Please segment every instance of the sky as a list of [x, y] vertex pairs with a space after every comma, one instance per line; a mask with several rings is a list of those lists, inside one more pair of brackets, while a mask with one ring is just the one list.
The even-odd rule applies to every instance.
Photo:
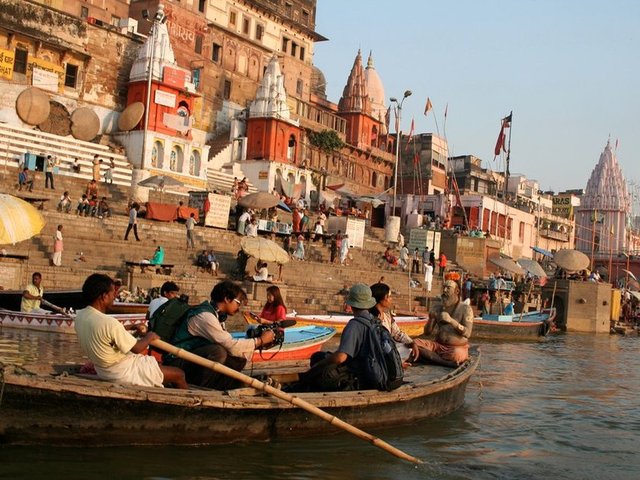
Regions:
[[[445, 126], [444, 112], [447, 105], [446, 135], [451, 155], [473, 155], [483, 160], [483, 166], [503, 171], [505, 161], [493, 157], [502, 118], [512, 112], [510, 171], [538, 181], [542, 190], [560, 191], [584, 187], [610, 138], [612, 147], [618, 142], [616, 154], [626, 180], [640, 184], [640, 1], [636, 0], [468, 0], [398, 0], [391, 2], [380, 0], [318, 0], [315, 31], [330, 39], [315, 45], [314, 63], [326, 75], [328, 100], [338, 103], [357, 53], [361, 49], [365, 65], [370, 50], [387, 96], [400, 99], [407, 88], [414, 93], [403, 102], [401, 130], [408, 132], [413, 117], [417, 133], [436, 132], [435, 114], [441, 135]], [[423, 113], [428, 96], [434, 109], [425, 117]]]

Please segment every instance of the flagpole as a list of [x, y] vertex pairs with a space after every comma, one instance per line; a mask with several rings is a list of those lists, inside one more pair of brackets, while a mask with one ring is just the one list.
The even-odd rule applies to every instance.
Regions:
[[395, 216], [396, 208], [397, 184], [398, 171], [399, 165], [400, 151], [401, 131], [400, 127], [401, 123], [401, 111], [404, 100], [412, 94], [412, 90], [406, 90], [401, 101], [394, 97], [389, 98], [391, 102], [396, 104], [396, 114], [397, 112], [396, 121], [396, 153], [394, 173], [393, 198], [392, 207], [392, 212], [391, 216]]
[[[504, 198], [505, 204], [507, 200], [508, 188], [508, 182], [510, 174], [510, 159], [512, 127], [512, 112], [510, 112], [509, 117], [509, 137], [507, 151], [505, 170], [505, 179]], [[505, 120], [503, 118], [503, 123]]]

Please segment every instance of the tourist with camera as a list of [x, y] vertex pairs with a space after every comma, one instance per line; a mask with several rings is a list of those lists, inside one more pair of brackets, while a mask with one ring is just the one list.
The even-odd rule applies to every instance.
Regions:
[[[185, 320], [180, 322], [171, 342], [175, 346], [205, 358], [222, 364], [237, 371], [241, 371], [256, 349], [268, 347], [275, 339], [274, 329], [265, 329], [258, 338], [234, 339], [224, 326], [227, 316], [235, 315], [247, 299], [245, 291], [238, 285], [230, 281], [222, 281], [213, 288], [210, 300], [190, 309]], [[188, 383], [218, 390], [225, 390], [241, 387], [242, 383], [225, 375], [176, 357], [167, 355], [164, 359], [165, 364], [183, 368]]]

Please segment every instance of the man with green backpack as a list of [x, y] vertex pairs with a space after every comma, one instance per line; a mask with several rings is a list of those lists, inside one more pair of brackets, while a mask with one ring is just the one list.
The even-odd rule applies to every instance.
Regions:
[[[158, 309], [150, 320], [151, 328], [163, 339], [180, 348], [238, 371], [242, 370], [257, 348], [264, 348], [274, 341], [275, 335], [272, 330], [267, 330], [258, 338], [234, 339], [224, 326], [227, 316], [236, 314], [246, 301], [246, 294], [240, 286], [230, 281], [224, 281], [217, 284], [211, 292], [211, 299], [191, 308], [179, 299], [169, 300]], [[188, 383], [218, 390], [239, 388], [242, 384], [236, 380], [214, 371], [168, 354], [163, 356], [163, 364], [183, 368]]]

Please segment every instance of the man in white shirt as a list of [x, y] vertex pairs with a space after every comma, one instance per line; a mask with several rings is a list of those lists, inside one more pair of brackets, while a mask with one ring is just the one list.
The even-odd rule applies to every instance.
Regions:
[[147, 319], [150, 319], [158, 308], [169, 300], [178, 296], [180, 290], [177, 284], [171, 281], [167, 281], [162, 284], [160, 292], [160, 296], [152, 300], [149, 305], [147, 315]]
[[[118, 320], [106, 314], [107, 309], [112, 305], [116, 295], [115, 282], [105, 274], [92, 274], [85, 281], [82, 288], [84, 299], [89, 306], [79, 311], [75, 318], [74, 325], [78, 340], [83, 351], [93, 363], [99, 378], [116, 383], [129, 384], [148, 387], [159, 387], [170, 384], [183, 389], [188, 388], [183, 371], [178, 368], [159, 365], [154, 357], [146, 354], [149, 344], [160, 337], [154, 332], [148, 332], [139, 340], [129, 333]], [[141, 335], [147, 328], [142, 326], [138, 331]]]
[[250, 223], [246, 226], [246, 230], [245, 232], [247, 237], [257, 237], [258, 235], [258, 226], [256, 218], [252, 218]]
[[[246, 294], [240, 286], [230, 281], [222, 281], [213, 288], [210, 301], [206, 301], [190, 310], [186, 321], [181, 322], [171, 342], [177, 347], [222, 364], [237, 371], [242, 370], [257, 348], [266, 346], [273, 342], [275, 335], [272, 330], [266, 330], [260, 337], [235, 339], [226, 330], [224, 323], [228, 315], [235, 315], [246, 300]], [[162, 363], [179, 367], [184, 370], [188, 383], [219, 390], [237, 388], [242, 385], [239, 381], [209, 369], [166, 354]]]
[[251, 217], [251, 211], [249, 210], [245, 210], [240, 216], [238, 220], [237, 231], [238, 234], [245, 235], [246, 232], [245, 232], [247, 224], [250, 221]]

